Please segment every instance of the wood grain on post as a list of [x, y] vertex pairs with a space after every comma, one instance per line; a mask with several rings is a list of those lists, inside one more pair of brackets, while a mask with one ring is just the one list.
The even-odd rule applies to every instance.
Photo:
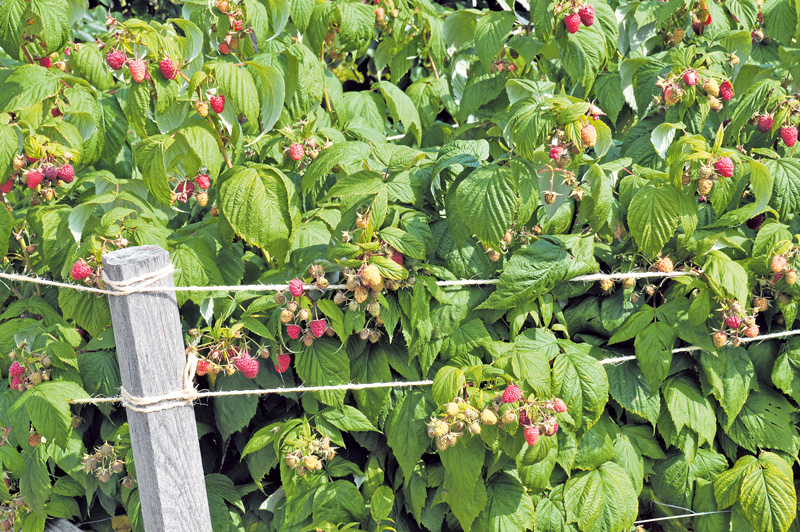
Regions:
[[[194, 411], [191, 404], [149, 413], [127, 411], [144, 525], [147, 532], [208, 532], [212, 530]], [[142, 292], [124, 296], [109, 296], [110, 307], [123, 387], [132, 395], [138, 397], [153, 397], [181, 390], [186, 357], [175, 292]], [[161, 271], [170, 265], [168, 252], [158, 246], [139, 246], [116, 251], [103, 256], [104, 271], [110, 281], [119, 282]], [[173, 275], [168, 275], [149, 286], [154, 287], [174, 287]]]

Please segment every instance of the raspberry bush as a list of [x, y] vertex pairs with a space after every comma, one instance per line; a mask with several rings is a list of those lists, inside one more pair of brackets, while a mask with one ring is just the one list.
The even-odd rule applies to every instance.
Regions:
[[[786, 0], [664, 1], [532, 0], [526, 12], [517, 3], [410, 0], [270, 0], [128, 4], [122, 13], [60, 0], [6, 0], [0, 4], [0, 252], [4, 271], [103, 287], [102, 254], [131, 245], [159, 245], [170, 251], [177, 285], [287, 284], [283, 293], [178, 292], [187, 348], [198, 357], [198, 387], [223, 390], [433, 379], [434, 386], [215, 398], [195, 408], [215, 531], [384, 530], [543, 532], [798, 530], [794, 473], [800, 449], [800, 338], [758, 341], [766, 334], [798, 328], [800, 236], [800, 160], [795, 153], [800, 113], [796, 2]], [[141, 532], [138, 485], [124, 411], [115, 405], [69, 406], [65, 400], [118, 393], [120, 380], [107, 300], [84, 292], [4, 280], [0, 295], [0, 529], [40, 532], [49, 517], [63, 517], [108, 532], [114, 515]], [[579, 274], [692, 273], [681, 277], [573, 282]], [[686, 510], [721, 513], [635, 525], [636, 520], [685, 514]], [[497, 280], [497, 284], [438, 286], [459, 279]], [[636, 360], [603, 365], [600, 360], [627, 356]]]

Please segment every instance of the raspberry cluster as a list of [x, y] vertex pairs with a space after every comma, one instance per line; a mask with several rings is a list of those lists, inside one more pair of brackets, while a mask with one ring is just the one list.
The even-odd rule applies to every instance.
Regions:
[[96, 448], [94, 455], [84, 454], [81, 463], [81, 469], [87, 474], [94, 474], [100, 482], [105, 483], [109, 482], [113, 474], [124, 475], [122, 478], [122, 485], [129, 489], [135, 485], [136, 481], [130, 474], [125, 474], [126, 469], [126, 465], [124, 460], [120, 458], [120, 450], [126, 446], [114, 445], [106, 442]]
[[324, 462], [332, 460], [336, 455], [337, 447], [332, 446], [330, 438], [326, 436], [289, 442], [291, 450], [285, 451], [284, 458], [286, 464], [289, 468], [294, 470], [300, 478], [311, 472], [321, 471], [324, 467]]
[[[276, 293], [275, 300], [279, 305], [280, 322], [285, 325], [286, 332], [290, 339], [295, 340], [302, 338], [304, 345], [311, 346], [316, 338], [320, 338], [324, 335], [332, 336], [336, 333], [328, 324], [326, 319], [319, 317], [320, 312], [316, 305], [305, 294], [305, 284], [301, 278], [295, 278], [288, 283], [288, 298], [285, 292]], [[313, 265], [309, 268], [309, 272], [315, 279], [314, 285], [321, 290], [329, 287], [329, 282], [325, 277], [325, 271], [322, 265]], [[280, 365], [276, 365], [276, 369], [280, 369]]]
[[63, 157], [52, 155], [48, 152], [54, 148], [48, 141], [41, 146], [47, 155], [41, 158], [32, 157], [26, 154], [16, 156], [13, 160], [13, 173], [0, 184], [0, 193], [9, 194], [17, 184], [21, 187], [26, 187], [36, 192], [30, 203], [34, 205], [39, 205], [43, 199], [49, 201], [55, 199], [58, 195], [56, 187], [61, 188], [73, 182], [75, 177], [75, 170], [68, 157]]
[[[262, 347], [258, 348], [256, 356], [252, 356], [242, 333], [240, 329], [232, 329], [214, 333], [210, 330], [191, 329], [189, 333], [190, 339], [189, 348], [198, 359], [196, 370], [198, 376], [209, 375], [213, 380], [219, 372], [231, 375], [239, 371], [246, 377], [252, 379], [258, 375], [260, 367], [259, 359], [270, 359], [270, 352], [268, 348]], [[286, 363], [285, 371], [290, 363]]]
[[739, 302], [735, 300], [729, 304], [726, 303], [726, 308], [723, 315], [723, 320], [719, 329], [712, 334], [712, 340], [717, 349], [724, 346], [730, 341], [731, 346], [738, 347], [741, 343], [741, 335], [748, 338], [754, 338], [758, 336], [759, 332], [759, 327], [756, 323], [756, 318], [759, 308], [753, 308], [751, 314], [748, 314]]
[[582, 25], [590, 27], [594, 24], [595, 11], [593, 6], [584, 4], [583, 0], [571, 0], [567, 3], [558, 3], [555, 8], [555, 13], [557, 14], [563, 11], [567, 10], [564, 20], [564, 24], [567, 31], [571, 34], [577, 33]]
[[50, 358], [46, 353], [31, 351], [28, 345], [23, 343], [11, 352], [9, 356], [12, 361], [8, 371], [11, 378], [10, 385], [12, 389], [22, 392], [33, 388], [40, 383], [51, 380], [52, 362]]
[[523, 429], [526, 442], [532, 446], [536, 444], [540, 435], [553, 436], [558, 430], [558, 422], [555, 414], [566, 412], [568, 407], [560, 397], [549, 400], [526, 400], [518, 386], [510, 383], [501, 394], [495, 395], [490, 404], [480, 411], [467, 401], [457, 396], [452, 402], [446, 403], [438, 414], [433, 416], [427, 424], [427, 433], [430, 438], [434, 439], [438, 450], [443, 451], [457, 444], [458, 440], [468, 434], [480, 434], [483, 426], [518, 426]]

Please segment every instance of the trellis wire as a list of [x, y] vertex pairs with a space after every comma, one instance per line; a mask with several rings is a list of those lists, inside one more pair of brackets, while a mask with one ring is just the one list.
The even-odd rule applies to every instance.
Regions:
[[[123, 283], [118, 283], [105, 279], [106, 284], [112, 289], [104, 289], [55, 281], [18, 274], [0, 272], [0, 278], [82, 291], [103, 295], [118, 296], [127, 295], [138, 292], [204, 292], [283, 291], [288, 289], [288, 284], [270, 284], [215, 286], [154, 287], [149, 286], [160, 279], [173, 273], [174, 269], [169, 267], [141, 278], [130, 279]], [[259, 395], [289, 393], [301, 393], [311, 391], [334, 391], [389, 387], [400, 387], [433, 385], [433, 380], [422, 381], [375, 383], [354, 383], [326, 386], [280, 388], [253, 390], [240, 390], [221, 392], [201, 392], [188, 388], [160, 398], [156, 403], [168, 401], [185, 403], [189, 400], [208, 396]], [[676, 271], [672, 272], [631, 272], [606, 274], [602, 273], [583, 275], [572, 278], [569, 282], [590, 282], [608, 279], [614, 280], [656, 278], [670, 278], [699, 275], [693, 271]], [[149, 404], [146, 399], [133, 397], [126, 393], [119, 397], [107, 398], [100, 397], [69, 401], [73, 404], [92, 404], [114, 402], [123, 402], [126, 407], [135, 409], [144, 404]], [[499, 283], [498, 279], [462, 279], [454, 280], [437, 281], [436, 285], [441, 287], [485, 285], [493, 285]], [[800, 330], [794, 330], [741, 339], [741, 343], [787, 337], [800, 334]], [[634, 355], [601, 359], [599, 364], [617, 364], [637, 359]], [[704, 349], [698, 345], [674, 349], [673, 353], [691, 352]], [[330, 285], [323, 290], [335, 290], [346, 289], [346, 284]], [[306, 290], [320, 290], [315, 284], [303, 285]], [[194, 372], [189, 371], [193, 378]]]

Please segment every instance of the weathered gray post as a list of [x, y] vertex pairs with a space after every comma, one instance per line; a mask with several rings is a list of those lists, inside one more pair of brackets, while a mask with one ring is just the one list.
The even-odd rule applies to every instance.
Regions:
[[[147, 532], [208, 532], [212, 530], [194, 412], [191, 404], [148, 413], [138, 412], [128, 409], [127, 414], [139, 488], [143, 521]], [[123, 387], [132, 395], [138, 397], [154, 397], [182, 390], [186, 358], [175, 292], [141, 292], [122, 296], [109, 296], [110, 307]], [[121, 282], [162, 271], [171, 264], [167, 251], [157, 246], [139, 246], [116, 251], [103, 256], [104, 270], [109, 281]], [[154, 288], [174, 286], [173, 275], [169, 275], [149, 285]]]

